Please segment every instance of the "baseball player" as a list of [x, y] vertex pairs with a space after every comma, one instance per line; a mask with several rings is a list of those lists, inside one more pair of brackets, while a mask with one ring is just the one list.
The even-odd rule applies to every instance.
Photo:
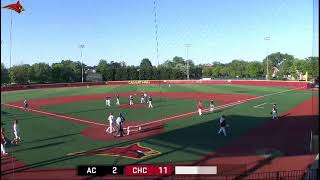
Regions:
[[28, 102], [25, 98], [23, 106], [25, 111], [26, 110], [28, 109]]
[[129, 105], [133, 105], [134, 104], [133, 101], [133, 96], [131, 94], [129, 97]]
[[210, 111], [211, 113], [214, 109], [214, 101], [212, 99], [210, 102]]
[[147, 103], [147, 101], [148, 97], [146, 96], [148, 96], [147, 93], [144, 92], [143, 97], [144, 95], [144, 102]]
[[19, 133], [18, 129], [18, 125], [16, 124], [18, 124], [18, 120], [14, 120], [13, 124], [13, 128], [14, 138], [11, 142], [13, 144], [18, 144], [21, 139], [18, 135], [18, 131]]
[[111, 133], [115, 131], [115, 128], [113, 126], [114, 121], [114, 117], [112, 113], [110, 113], [108, 118], [109, 124], [109, 126], [106, 131], [107, 132]]
[[1, 127], [1, 154], [4, 156], [8, 154], [8, 153], [5, 152], [5, 148], [6, 140], [5, 139], [4, 128]]
[[142, 104], [145, 103], [145, 99], [144, 95], [141, 95], [141, 99], [140, 103]]
[[106, 106], [111, 107], [111, 106], [110, 102], [111, 98], [110, 96], [106, 96], [105, 100], [106, 98]]
[[201, 101], [199, 101], [197, 106], [198, 108], [199, 116], [203, 115], [202, 114], [202, 110], [203, 106]]
[[277, 119], [278, 119], [277, 113], [277, 109], [276, 104], [273, 104], [272, 111], [271, 112], [272, 116], [272, 120]]
[[117, 93], [116, 100], [116, 105], [120, 105], [119, 96]]
[[117, 128], [118, 128], [117, 131], [116, 136], [118, 137], [120, 137], [118, 136], [123, 137], [124, 133], [123, 126], [125, 119], [122, 114], [123, 113], [119, 113], [119, 115], [116, 120]]
[[225, 137], [227, 134], [226, 133], [226, 129], [225, 129], [227, 125], [225, 120], [225, 116], [223, 114], [220, 118], [220, 128], [218, 132], [218, 136], [222, 131]]
[[149, 96], [148, 103], [148, 108], [153, 108], [152, 102], [152, 98], [153, 97]]

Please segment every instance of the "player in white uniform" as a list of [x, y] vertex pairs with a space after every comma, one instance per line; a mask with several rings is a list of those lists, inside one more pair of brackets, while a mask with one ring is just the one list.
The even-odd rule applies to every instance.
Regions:
[[120, 105], [119, 96], [117, 93], [116, 104], [116, 105]]
[[24, 108], [24, 110], [28, 110], [28, 102], [25, 98], [23, 106]]
[[212, 99], [210, 102], [210, 111], [211, 113], [214, 109], [214, 101]]
[[144, 95], [144, 102], [147, 103], [148, 101], [148, 96], [144, 91], [143, 97]]
[[141, 99], [140, 103], [142, 104], [145, 103], [145, 99], [144, 95], [141, 95]]
[[134, 104], [133, 101], [133, 96], [131, 94], [129, 97], [129, 105], [133, 105]]
[[110, 113], [108, 118], [109, 124], [109, 126], [106, 131], [107, 132], [111, 133], [115, 131], [115, 128], [113, 126], [114, 121], [115, 121], [114, 117], [112, 113]]
[[6, 142], [5, 137], [4, 130], [1, 126], [1, 154], [4, 156], [8, 154], [8, 153], [5, 152], [5, 146]]
[[14, 138], [11, 143], [14, 144], [18, 144], [21, 139], [18, 135], [18, 127], [17, 126], [18, 122], [16, 119], [13, 124], [13, 128]]
[[148, 103], [148, 108], [153, 108], [152, 102], [152, 98], [153, 97], [149, 96]]
[[111, 97], [110, 96], [106, 96], [106, 106], [110, 107], [111, 106], [110, 101]]

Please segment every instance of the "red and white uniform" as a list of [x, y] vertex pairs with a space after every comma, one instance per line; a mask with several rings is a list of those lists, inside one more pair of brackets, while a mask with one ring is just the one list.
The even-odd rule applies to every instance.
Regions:
[[197, 106], [198, 108], [198, 112], [200, 117], [202, 115], [202, 111], [203, 107], [202, 102], [199, 102]]
[[5, 143], [6, 145], [5, 136], [4, 134], [1, 130], [1, 151], [2, 155], [6, 155], [7, 153], [5, 151]]
[[109, 126], [106, 131], [110, 133], [111, 133], [116, 129], [113, 127], [114, 117], [111, 112], [108, 118], [109, 124]]

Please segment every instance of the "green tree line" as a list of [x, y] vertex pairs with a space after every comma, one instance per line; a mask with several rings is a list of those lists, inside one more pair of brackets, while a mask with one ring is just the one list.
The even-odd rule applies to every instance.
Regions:
[[[151, 61], [147, 58], [142, 59], [139, 66], [128, 65], [124, 62], [107, 61], [102, 59], [94, 68], [96, 72], [101, 74], [104, 81], [133, 80], [154, 80], [158, 79], [163, 80], [181, 80], [187, 78], [187, 63], [189, 66], [189, 75], [190, 79], [199, 79], [204, 77], [216, 79], [219, 78], [245, 78], [264, 79], [266, 74], [267, 66], [267, 58], [265, 58], [261, 61], [254, 61], [234, 60], [229, 63], [223, 63], [216, 61], [210, 64], [200, 64], [196, 65], [191, 59], [187, 61], [181, 57], [175, 56], [174, 58], [156, 66], [152, 65]], [[8, 69], [1, 62], [1, 84], [8, 83], [24, 84], [37, 83], [58, 83], [81, 82], [82, 66], [80, 61], [63, 60], [59, 63], [54, 63], [50, 65], [46, 63], [42, 63], [15, 65]], [[307, 71], [310, 78], [319, 76], [319, 68], [318, 57], [310, 57], [303, 59], [298, 59], [291, 55], [278, 52], [268, 55], [269, 75], [271, 76], [273, 67], [277, 67], [279, 71], [277, 75], [279, 78], [290, 75], [298, 77], [297, 71], [305, 74]], [[88, 65], [83, 64], [84, 69], [88, 69]], [[84, 72], [84, 77], [87, 75]]]

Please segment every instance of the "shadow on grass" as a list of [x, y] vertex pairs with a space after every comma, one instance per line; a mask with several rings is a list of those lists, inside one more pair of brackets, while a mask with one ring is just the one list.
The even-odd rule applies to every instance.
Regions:
[[[34, 168], [38, 168], [44, 166], [45, 166], [56, 163], [73, 159], [83, 156], [81, 155], [66, 155], [59, 157], [50, 159], [48, 160], [38, 162], [30, 164], [20, 167], [14, 169], [10, 169], [2, 171], [1, 170], [1, 175], [6, 175], [14, 173], [12, 172], [16, 173], [25, 171], [30, 170]], [[89, 149], [91, 150], [89, 151], [94, 150], [92, 151], [97, 150], [105, 148], [110, 148], [120, 146], [125, 146], [129, 144], [136, 143], [142, 140], [140, 139], [136, 139], [138, 140], [132, 140], [115, 144], [110, 145], [97, 148], [93, 149]], [[56, 144], [54, 143], [50, 144], [52, 145]], [[61, 143], [63, 143], [62, 141]], [[56, 145], [58, 145], [57, 143]]]
[[[24, 151], [33, 150], [37, 149], [37, 150], [42, 148], [46, 148], [47, 147], [60, 145], [65, 143], [69, 141], [61, 141], [59, 142], [51, 143], [43, 145], [31, 147], [23, 149], [15, 150], [16, 151], [11, 151], [11, 153], [23, 152]], [[14, 146], [20, 146], [18, 145], [11, 145]]]
[[24, 143], [30, 143], [39, 142], [51, 140], [56, 139], [67, 137], [77, 135], [81, 133], [70, 133], [72, 134], [67, 134], [59, 136], [51, 137], [43, 139], [39, 139], [30, 141], [25, 141], [22, 143], [26, 144]]

